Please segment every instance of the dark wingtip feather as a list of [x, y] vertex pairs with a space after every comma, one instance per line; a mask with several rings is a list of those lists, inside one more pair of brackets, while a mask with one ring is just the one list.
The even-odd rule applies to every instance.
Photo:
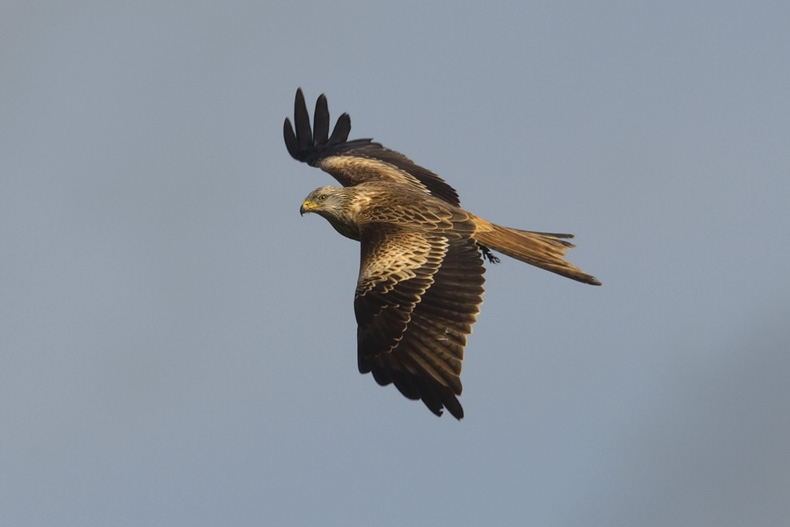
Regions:
[[329, 140], [329, 144], [332, 145], [343, 143], [347, 141], [351, 128], [351, 122], [350, 117], [347, 113], [343, 113], [338, 119], [331, 136]]
[[445, 406], [451, 415], [460, 421], [464, 416], [464, 411], [460, 403], [456, 397], [452, 396], [451, 398], [445, 398], [444, 403]]
[[330, 116], [328, 108], [327, 97], [322, 93], [317, 100], [314, 115], [314, 120], [313, 139], [315, 145], [323, 145], [328, 141], [330, 122]]
[[299, 143], [292, 126], [289, 118], [286, 117], [284, 123], [283, 130], [285, 143], [288, 151], [290, 155], [294, 158], [298, 160], [299, 158]]
[[308, 148], [313, 145], [312, 130], [311, 131], [310, 121], [305, 99], [301, 88], [298, 88], [296, 94], [294, 107], [294, 111], [296, 134], [299, 144], [303, 148]]
[[419, 377], [415, 379], [420, 389], [420, 398], [425, 405], [431, 412], [440, 417], [443, 415], [443, 410], [446, 408], [452, 416], [459, 420], [463, 418], [464, 414], [463, 409], [456, 396], [449, 387], [437, 385]]

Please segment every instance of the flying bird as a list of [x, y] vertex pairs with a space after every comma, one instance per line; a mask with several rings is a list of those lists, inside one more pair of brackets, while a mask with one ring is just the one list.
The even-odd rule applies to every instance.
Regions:
[[583, 283], [601, 285], [599, 281], [565, 260], [565, 251], [575, 246], [566, 240], [574, 235], [520, 230], [499, 226], [462, 209], [457, 192], [436, 174], [414, 163], [409, 158], [368, 139], [347, 140], [351, 129], [349, 114], [341, 114], [331, 134], [327, 99], [323, 94], [317, 99], [312, 126], [303, 94], [300, 88], [296, 93], [294, 116], [295, 131], [288, 117], [284, 123], [284, 139], [289, 154], [295, 159], [330, 173], [343, 187], [324, 186], [311, 192], [301, 204], [300, 213], [316, 213], [325, 218], [340, 234], [361, 243], [361, 261], [353, 306], [357, 323], [357, 353], [359, 373], [371, 373], [380, 386], [392, 384], [407, 398], [421, 401], [439, 417], [445, 408], [459, 421], [465, 413], [457, 397], [463, 392], [460, 377], [465, 346], [482, 304], [484, 261], [498, 262], [492, 250]]

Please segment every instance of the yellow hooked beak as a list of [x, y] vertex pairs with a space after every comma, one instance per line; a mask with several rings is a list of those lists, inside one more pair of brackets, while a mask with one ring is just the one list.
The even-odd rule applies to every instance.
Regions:
[[314, 211], [317, 207], [317, 205], [313, 202], [309, 200], [305, 200], [307, 201], [304, 201], [300, 208], [300, 215], [304, 215], [305, 213]]

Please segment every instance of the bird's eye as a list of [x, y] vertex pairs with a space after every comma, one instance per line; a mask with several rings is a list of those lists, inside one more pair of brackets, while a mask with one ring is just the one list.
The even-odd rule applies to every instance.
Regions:
[[326, 194], [322, 194], [318, 196], [318, 200], [321, 201], [325, 200], [327, 197], [327, 195]]

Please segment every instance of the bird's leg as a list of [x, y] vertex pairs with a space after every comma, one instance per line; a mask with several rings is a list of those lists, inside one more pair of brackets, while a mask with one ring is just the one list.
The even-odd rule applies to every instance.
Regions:
[[479, 243], [477, 244], [481, 251], [485, 259], [487, 259], [491, 264], [496, 264], [500, 262], [500, 258], [493, 254], [493, 252], [487, 247]]

